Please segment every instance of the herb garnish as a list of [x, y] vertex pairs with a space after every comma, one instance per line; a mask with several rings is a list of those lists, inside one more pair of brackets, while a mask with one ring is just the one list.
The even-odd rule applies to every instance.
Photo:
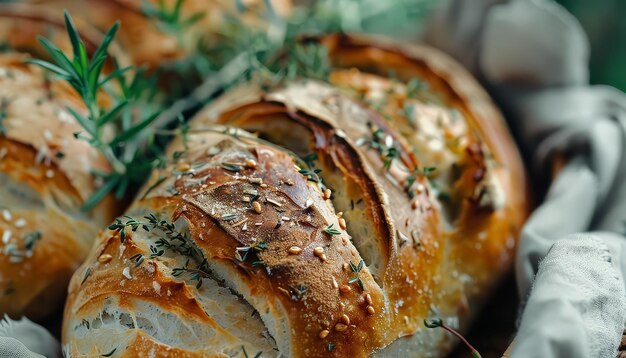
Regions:
[[[154, 149], [137, 148], [136, 142], [144, 141], [148, 133], [147, 128], [157, 116], [158, 112], [146, 113], [137, 109], [141, 107], [141, 101], [147, 90], [153, 89], [154, 85], [143, 84], [145, 72], [131, 67], [119, 68], [114, 58], [112, 62], [117, 66], [111, 73], [103, 76], [103, 68], [111, 59], [107, 52], [119, 28], [119, 23], [115, 23], [106, 33], [101, 43], [90, 58], [86, 48], [70, 15], [65, 11], [65, 24], [72, 47], [72, 60], [47, 38], [40, 37], [39, 41], [52, 58], [52, 62], [35, 59], [26, 62], [38, 65], [68, 82], [82, 100], [87, 110], [87, 115], [71, 107], [66, 108], [83, 128], [84, 132], [74, 133], [75, 137], [87, 141], [105, 157], [112, 167], [112, 171], [108, 173], [93, 171], [93, 175], [104, 179], [104, 183], [83, 205], [83, 210], [90, 210], [110, 192], [114, 192], [117, 198], [121, 199], [132, 185], [141, 184], [153, 166], [157, 156]], [[109, 109], [99, 107], [99, 98], [106, 93], [115, 101]], [[115, 81], [121, 89], [120, 93], [115, 93], [109, 87], [111, 81]], [[129, 82], [126, 77], [132, 70], [136, 74]], [[107, 134], [113, 128], [114, 136]]]
[[442, 319], [438, 318], [436, 319], [424, 319], [424, 325], [428, 328], [435, 328], [440, 327], [444, 329], [455, 336], [465, 344], [470, 350], [472, 358], [481, 358], [480, 354], [461, 334], [455, 330], [444, 323]]
[[316, 182], [322, 191], [323, 193], [327, 188], [323, 183], [321, 178], [318, 174], [322, 172], [322, 170], [315, 167], [315, 162], [318, 158], [317, 153], [312, 153], [303, 158], [303, 162], [307, 167], [307, 168], [299, 170], [299, 173], [306, 177], [308, 181]]
[[415, 192], [412, 190], [412, 186], [420, 175], [425, 177], [426, 179], [430, 179], [430, 174], [436, 170], [436, 167], [431, 167], [425, 166], [420, 170], [418, 167], [413, 170], [406, 179], [405, 186], [405, 190], [411, 199], [415, 196]]
[[371, 136], [367, 136], [359, 139], [356, 144], [360, 146], [363, 145], [368, 145], [370, 149], [375, 149], [380, 155], [383, 162], [383, 166], [386, 171], [389, 171], [393, 160], [399, 157], [398, 149], [395, 146], [393, 138], [388, 134], [384, 132], [381, 128], [375, 128], [373, 124], [369, 123], [367, 124], [371, 131]]
[[202, 19], [206, 14], [202, 12], [198, 12], [193, 14], [186, 18], [182, 18], [182, 7], [184, 0], [177, 0], [169, 9], [165, 0], [159, 0], [157, 4], [154, 4], [149, 1], [143, 0], [141, 2], [141, 10], [145, 16], [157, 20], [159, 28], [167, 32], [180, 36], [184, 33], [184, 31]]
[[333, 236], [334, 235], [340, 235], [341, 233], [340, 231], [334, 228], [333, 229], [334, 224], [331, 224], [331, 225], [325, 228], [324, 231], [326, 233], [329, 235]]
[[351, 262], [349, 263], [351, 271], [355, 273], [355, 276], [349, 279], [347, 282], [351, 284], [355, 282], [360, 286], [362, 290], [365, 290], [364, 284], [359, 275], [364, 266], [364, 261], [360, 260], [358, 264], [356, 265]]

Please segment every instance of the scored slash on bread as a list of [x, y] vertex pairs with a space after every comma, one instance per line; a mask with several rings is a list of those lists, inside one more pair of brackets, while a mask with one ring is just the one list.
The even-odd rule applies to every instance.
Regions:
[[[112, 352], [119, 358], [158, 352], [161, 356], [234, 356], [338, 357], [393, 356], [422, 357], [443, 356], [455, 342], [441, 330], [427, 330], [422, 320], [436, 315], [462, 330], [500, 276], [510, 267], [515, 240], [528, 209], [524, 171], [506, 128], [487, 96], [463, 70], [435, 50], [406, 46], [401, 50], [381, 40], [343, 35], [323, 38], [335, 67], [328, 83], [299, 79], [265, 91], [262, 86], [244, 85], [230, 91], [207, 107], [191, 121], [188, 135], [176, 138], [167, 153], [173, 164], [156, 171], [127, 213], [103, 233], [85, 265], [73, 276], [65, 315], [63, 341], [71, 357]], [[421, 93], [431, 97], [408, 96], [410, 78], [418, 77], [428, 85]], [[420, 113], [399, 110], [411, 106]]]

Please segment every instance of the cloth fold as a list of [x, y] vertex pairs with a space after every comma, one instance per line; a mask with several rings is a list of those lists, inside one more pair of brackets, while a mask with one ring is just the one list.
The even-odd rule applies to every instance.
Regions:
[[[516, 257], [516, 276], [520, 297], [526, 304], [511, 357], [614, 357], [624, 328], [626, 307], [624, 280], [625, 268], [626, 183], [626, 96], [617, 90], [604, 86], [589, 86], [587, 65], [589, 46], [580, 24], [560, 6], [550, 0], [451, 0], [438, 11], [424, 35], [425, 41], [451, 54], [464, 64], [484, 85], [502, 108], [523, 152], [537, 189], [551, 182], [549, 189], [523, 229]], [[555, 159], [566, 163], [554, 177]]]

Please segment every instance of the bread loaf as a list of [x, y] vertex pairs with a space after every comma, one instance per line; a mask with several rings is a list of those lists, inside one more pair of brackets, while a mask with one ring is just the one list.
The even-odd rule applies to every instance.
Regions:
[[190, 131], [176, 139], [168, 151], [169, 166], [156, 170], [127, 213], [101, 234], [86, 263], [73, 276], [65, 313], [63, 341], [68, 356], [159, 357], [255, 356], [272, 357], [442, 357], [456, 342], [442, 330], [425, 328], [423, 319], [437, 317], [462, 330], [499, 278], [510, 268], [519, 229], [529, 210], [524, 170], [505, 123], [487, 95], [465, 71], [447, 57], [428, 47], [392, 43], [378, 38], [337, 35], [319, 40], [327, 47], [333, 67], [327, 82], [305, 79], [288, 79], [271, 88], [255, 82], [234, 88], [200, 112], [190, 123]]
[[67, 106], [83, 111], [80, 100], [67, 84], [49, 81], [40, 69], [23, 63], [29, 56], [15, 53], [5, 53], [0, 56], [0, 300], [0, 313], [17, 317], [24, 315], [37, 319], [57, 310], [62, 306], [69, 280], [87, 254], [98, 231], [115, 216], [112, 197], [106, 198], [89, 213], [82, 212], [81, 207], [97, 188], [97, 183], [91, 173], [92, 169], [106, 173], [109, 169], [107, 161], [84, 141], [75, 138], [73, 133], [81, 131], [81, 127], [67, 110]]
[[[26, 0], [27, 3], [34, 4], [44, 11], [55, 14], [61, 14], [64, 9], [68, 10], [78, 21], [82, 20], [104, 32], [118, 20], [122, 25], [117, 40], [126, 51], [131, 63], [154, 69], [170, 61], [187, 59], [198, 47], [210, 46], [212, 42], [219, 41], [218, 31], [229, 17], [236, 16], [248, 26], [260, 26], [264, 21], [254, 12], [243, 14], [238, 12], [235, 1], [227, 0], [151, 0]], [[285, 15], [290, 12], [291, 0], [271, 0], [272, 6], [278, 14]], [[241, 2], [251, 9], [264, 9], [264, 2], [259, 0]], [[178, 16], [169, 20], [165, 17], [175, 14], [176, 6], [180, 6]], [[159, 10], [164, 11], [163, 17], [157, 14]], [[159, 8], [159, 2], [163, 7]]]

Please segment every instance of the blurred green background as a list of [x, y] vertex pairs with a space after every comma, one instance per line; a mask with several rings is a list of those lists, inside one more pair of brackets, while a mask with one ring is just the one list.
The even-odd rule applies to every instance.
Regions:
[[591, 82], [595, 84], [610, 84], [626, 92], [626, 0], [557, 0], [580, 20], [591, 42], [591, 56], [590, 60], [591, 76]]

